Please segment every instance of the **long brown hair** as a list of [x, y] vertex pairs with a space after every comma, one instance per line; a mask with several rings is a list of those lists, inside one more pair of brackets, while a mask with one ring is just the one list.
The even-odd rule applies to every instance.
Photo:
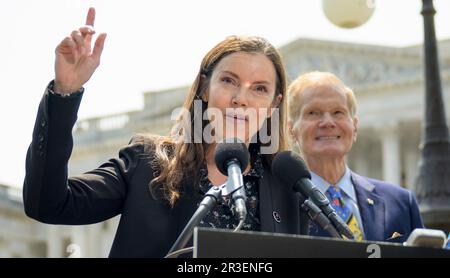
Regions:
[[[153, 139], [154, 153], [153, 166], [157, 168], [156, 173], [149, 186], [154, 197], [156, 190], [163, 193], [164, 198], [173, 206], [182, 194], [181, 189], [183, 179], [190, 178], [196, 183], [198, 172], [203, 163], [208, 146], [205, 142], [197, 143], [194, 139], [195, 133], [189, 132], [191, 141], [187, 143], [180, 138], [187, 133], [183, 126], [187, 126], [193, 131], [195, 121], [202, 121], [202, 131], [209, 121], [203, 120], [203, 113], [207, 107], [207, 103], [202, 100], [202, 96], [208, 88], [211, 76], [217, 64], [226, 56], [236, 52], [259, 53], [263, 54], [271, 60], [276, 70], [276, 89], [275, 96], [282, 95], [282, 99], [278, 106], [279, 111], [278, 138], [278, 148], [275, 153], [262, 155], [265, 162], [270, 164], [275, 154], [287, 148], [287, 143], [285, 134], [286, 122], [286, 103], [285, 99], [287, 83], [286, 75], [283, 62], [279, 53], [267, 40], [257, 37], [230, 36], [210, 50], [203, 59], [196, 78], [183, 105], [183, 109], [191, 114], [190, 122], [186, 122], [186, 118], [181, 114], [173, 127], [171, 137], [161, 137]], [[194, 100], [202, 101], [202, 110], [194, 109]], [[271, 135], [271, 121], [267, 121], [267, 132]], [[264, 145], [257, 140], [259, 145]]]

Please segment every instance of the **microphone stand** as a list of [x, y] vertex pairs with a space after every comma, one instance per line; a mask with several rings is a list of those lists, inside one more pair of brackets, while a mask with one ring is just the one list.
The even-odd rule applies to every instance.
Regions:
[[343, 237], [342, 236], [337, 230], [328, 218], [324, 214], [320, 208], [313, 202], [308, 198], [308, 199], [304, 198], [304, 197], [301, 193], [297, 193], [300, 195], [300, 199], [302, 204], [300, 206], [307, 214], [311, 220], [318, 224], [323, 229], [327, 231], [332, 237], [342, 239]]
[[332, 237], [337, 238], [343, 238], [341, 235], [332, 224], [329, 220], [323, 213], [311, 200], [307, 199], [306, 199], [301, 206], [303, 210], [305, 210], [310, 218], [312, 220], [320, 225], [320, 227], [327, 231]]
[[[183, 249], [191, 237], [194, 229], [206, 215], [217, 203], [219, 199], [234, 198], [234, 194], [243, 188], [243, 186], [235, 187], [236, 181], [229, 178], [226, 183], [220, 186], [212, 186], [208, 191], [197, 209], [171, 248], [165, 258], [175, 258], [179, 255], [190, 250], [190, 249], [185, 250]], [[235, 205], [240, 205], [243, 212], [239, 213], [240, 222], [238, 226], [234, 231], [240, 230], [244, 222], [246, 213], [245, 202], [241, 196], [235, 200]], [[229, 171], [235, 171], [234, 167], [229, 167], [234, 169]]]
[[165, 258], [175, 258], [180, 254], [176, 252], [183, 248], [187, 243], [191, 237], [194, 229], [200, 222], [204, 217], [213, 207], [222, 196], [222, 187], [212, 186], [208, 191], [197, 209], [173, 245], [169, 251]]

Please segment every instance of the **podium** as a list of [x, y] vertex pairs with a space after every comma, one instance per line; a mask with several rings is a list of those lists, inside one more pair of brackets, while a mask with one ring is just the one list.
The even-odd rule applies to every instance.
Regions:
[[365, 241], [359, 242], [339, 239], [296, 235], [246, 231], [232, 232], [228, 230], [201, 228], [196, 227], [194, 231], [194, 240], [193, 238], [194, 249], [193, 258], [450, 258], [450, 250], [434, 248], [416, 247], [403, 246], [402, 244], [370, 241]]

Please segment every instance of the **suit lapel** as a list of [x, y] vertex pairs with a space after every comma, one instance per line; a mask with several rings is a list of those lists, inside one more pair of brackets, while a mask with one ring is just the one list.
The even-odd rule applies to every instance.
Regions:
[[368, 181], [367, 179], [352, 172], [351, 175], [352, 181], [354, 185], [357, 200], [363, 224], [363, 226], [367, 241], [368, 240], [372, 240], [381, 241], [387, 239], [384, 233], [385, 229], [385, 202], [380, 196], [375, 193], [375, 186]]
[[184, 191], [182, 197], [179, 202], [178, 207], [178, 220], [177, 235], [181, 234], [186, 225], [193, 215], [198, 207], [198, 203], [202, 200], [202, 196], [195, 191], [195, 187], [185, 182], [183, 186]]
[[276, 177], [273, 176], [266, 166], [262, 179], [259, 180], [260, 211], [261, 231], [292, 234], [307, 234], [307, 229], [309, 224], [308, 217], [305, 213], [300, 212], [300, 208], [299, 197], [292, 191], [287, 190]]
[[[289, 192], [272, 176], [270, 171], [265, 166], [263, 177], [259, 179], [260, 217], [261, 231], [266, 232], [271, 232], [299, 234], [301, 226], [304, 230], [308, 224], [308, 218], [304, 213], [300, 213], [299, 202], [298, 198], [293, 192]], [[193, 187], [185, 185], [184, 197], [180, 199], [179, 208], [178, 235], [182, 230], [189, 220], [197, 208], [197, 203], [201, 200], [201, 196], [194, 191]]]
[[268, 232], [275, 232], [275, 224], [273, 218], [273, 211], [274, 211], [272, 199], [271, 188], [270, 180], [268, 176], [268, 171], [264, 171], [263, 178], [259, 180], [259, 188], [260, 206], [259, 204], [260, 211], [261, 231]]

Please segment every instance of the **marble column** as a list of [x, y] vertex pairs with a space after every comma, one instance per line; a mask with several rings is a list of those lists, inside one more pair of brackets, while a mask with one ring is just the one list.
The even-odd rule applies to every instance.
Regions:
[[399, 126], [397, 122], [393, 122], [382, 126], [378, 128], [380, 136], [381, 142], [382, 154], [382, 158], [383, 180], [399, 185], [401, 184], [401, 171], [400, 148], [400, 139]]
[[419, 173], [418, 167], [419, 155], [419, 151], [418, 147], [409, 146], [405, 154], [405, 161], [406, 179], [406, 183], [408, 188], [412, 189], [415, 183], [417, 177]]
[[60, 258], [65, 257], [65, 254], [63, 254], [63, 240], [61, 234], [62, 233], [61, 228], [55, 225], [48, 225], [47, 228], [47, 252], [46, 257], [49, 258]]
[[84, 226], [73, 226], [75, 227], [71, 227], [71, 243], [67, 246], [66, 247], [67, 256], [70, 258], [81, 258], [86, 257], [88, 247], [86, 237], [86, 227]]

